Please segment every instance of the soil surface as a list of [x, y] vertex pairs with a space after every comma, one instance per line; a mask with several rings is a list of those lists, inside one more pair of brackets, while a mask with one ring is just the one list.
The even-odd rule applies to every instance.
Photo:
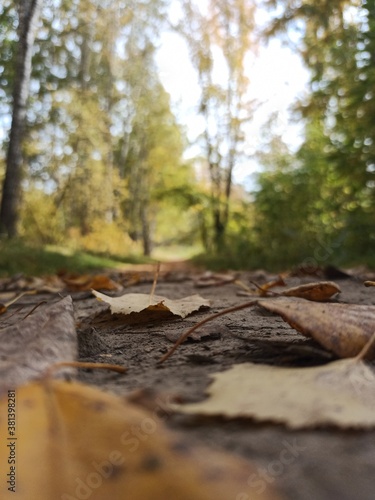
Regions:
[[[78, 329], [80, 360], [125, 365], [129, 369], [124, 375], [98, 370], [79, 370], [78, 379], [123, 396], [131, 396], [133, 400], [149, 407], [162, 407], [170, 401], [191, 402], [204, 400], [211, 374], [225, 370], [236, 364], [250, 362], [271, 364], [281, 366], [312, 366], [326, 363], [336, 358], [311, 340], [307, 339], [293, 329], [279, 317], [258, 308], [247, 309], [223, 316], [208, 324], [202, 338], [197, 341], [190, 340], [181, 345], [172, 357], [161, 365], [156, 362], [174, 345], [170, 339], [177, 338], [190, 327], [209, 315], [252, 299], [238, 295], [242, 288], [233, 283], [201, 288], [196, 287], [197, 271], [175, 267], [159, 276], [156, 293], [174, 299], [198, 293], [211, 301], [211, 309], [197, 312], [184, 319], [170, 319], [138, 324], [127, 324], [109, 316], [106, 312], [107, 306], [93, 297], [89, 292], [72, 292]], [[283, 498], [294, 500], [375, 500], [375, 431], [352, 431], [327, 428], [292, 431], [281, 425], [270, 423], [259, 424], [247, 419], [206, 419], [175, 414], [166, 410], [158, 412], [167, 426], [184, 435], [191, 441], [239, 455], [255, 464], [258, 474], [249, 478], [249, 487], [246, 495], [233, 500], [256, 499], [256, 493], [271, 484], [278, 490]], [[371, 277], [357, 274], [352, 277], [332, 280], [341, 286], [342, 293], [333, 300], [345, 303], [375, 304], [375, 289], [363, 287], [363, 280]], [[122, 274], [122, 281], [126, 286], [120, 293], [103, 292], [113, 296], [131, 292], [150, 293], [154, 273], [140, 270]], [[234, 275], [248, 286], [254, 280], [260, 284], [272, 279], [272, 275], [260, 271], [255, 273], [245, 272]], [[287, 284], [292, 286], [328, 278], [321, 271], [320, 276], [287, 277]], [[282, 460], [284, 450], [293, 447], [294, 453], [288, 463]], [[36, 300], [25, 296], [25, 302]]]

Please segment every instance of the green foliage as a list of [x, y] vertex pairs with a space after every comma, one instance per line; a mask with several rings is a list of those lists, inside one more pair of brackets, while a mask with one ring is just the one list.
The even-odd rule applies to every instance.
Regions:
[[[210, 0], [205, 8], [193, 0], [183, 0], [181, 4], [182, 8], [182, 16], [176, 28], [187, 41], [193, 65], [196, 69], [201, 92], [198, 107], [205, 127], [198, 140], [202, 148], [209, 180], [209, 202], [202, 220], [202, 228], [204, 232], [204, 243], [206, 247], [214, 247], [218, 253], [226, 243], [226, 232], [231, 215], [230, 211], [233, 179], [233, 170], [244, 153], [245, 139], [243, 126], [252, 116], [253, 106], [247, 95], [249, 82], [245, 69], [246, 58], [253, 49], [254, 41], [254, 16], [255, 8], [252, 2], [244, 0]], [[218, 81], [216, 75], [218, 60], [222, 63], [220, 72], [225, 71], [226, 75]]]
[[374, 164], [375, 127], [373, 117], [375, 69], [372, 58], [375, 36], [373, 17], [375, 5], [373, 0], [360, 4], [348, 1], [320, 2], [295, 2], [291, 0], [265, 2], [276, 7], [274, 20], [267, 33], [272, 34], [287, 30], [289, 26], [300, 33], [301, 54], [311, 73], [310, 94], [295, 107], [299, 116], [305, 120], [305, 141], [296, 154], [291, 154], [276, 136], [264, 147], [259, 157], [266, 170], [258, 177], [258, 189], [255, 195], [255, 207], [252, 245], [264, 266], [283, 268], [301, 262], [316, 264], [366, 262], [373, 263], [375, 193]]
[[[154, 239], [158, 237], [155, 225], [159, 212], [175, 214], [176, 201], [168, 195], [169, 191], [191, 191], [194, 178], [191, 166], [183, 162], [184, 139], [182, 131], [171, 110], [169, 96], [161, 85], [154, 60], [155, 50], [161, 28], [166, 20], [167, 0], [138, 1], [55, 0], [43, 4], [40, 27], [34, 48], [31, 89], [27, 119], [27, 136], [24, 142], [24, 150], [27, 167], [24, 172], [20, 230], [23, 237], [36, 244], [55, 243], [73, 239], [74, 244], [93, 250], [116, 253], [121, 246], [140, 249], [142, 244], [144, 253], [150, 253]], [[0, 110], [9, 118], [14, 52], [17, 42], [17, 17], [12, 2], [6, 1], [0, 11], [0, 69], [2, 88], [0, 95]], [[171, 237], [179, 239], [180, 226], [171, 226]]]
[[[206, 168], [206, 181], [196, 182], [192, 162], [184, 161], [185, 136], [171, 109], [170, 98], [160, 81], [155, 62], [158, 38], [167, 18], [168, 0], [68, 0], [54, 0], [43, 4], [42, 21], [34, 49], [32, 81], [27, 118], [27, 137], [24, 144], [25, 164], [20, 229], [21, 238], [36, 246], [55, 244], [109, 256], [140, 252], [149, 255], [154, 248], [164, 253], [167, 245], [196, 247], [200, 241], [205, 250], [203, 260], [216, 268], [243, 268], [264, 267], [282, 270], [298, 262], [329, 263], [373, 262], [375, 195], [375, 62], [375, 0], [354, 1], [264, 0], [273, 10], [268, 36], [293, 29], [293, 38], [298, 32], [300, 53], [311, 74], [309, 94], [295, 106], [298, 117], [305, 122], [305, 141], [298, 151], [291, 153], [270, 127], [267, 140], [257, 157], [264, 169], [250, 198], [233, 185], [233, 168], [244, 155], [246, 141], [244, 125], [251, 119], [253, 107], [247, 96], [249, 82], [244, 70], [246, 57], [254, 46], [254, 3], [237, 0], [208, 2], [207, 10], [194, 0], [181, 0], [181, 21], [175, 28], [186, 39], [201, 88], [198, 110], [205, 128], [195, 143], [202, 147], [201, 167]], [[18, 22], [13, 1], [5, 0], [0, 8], [0, 108], [3, 124], [9, 123]], [[217, 53], [227, 72], [225, 83], [216, 80]], [[20, 259], [29, 250], [20, 245]], [[39, 254], [46, 262], [57, 257]], [[3, 176], [3, 159], [0, 155], [0, 169]], [[3, 137], [4, 151], [8, 138]]]

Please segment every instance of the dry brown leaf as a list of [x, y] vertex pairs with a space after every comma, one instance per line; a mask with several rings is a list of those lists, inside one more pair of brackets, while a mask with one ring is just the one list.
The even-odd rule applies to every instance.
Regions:
[[[338, 293], [342, 293], [340, 287], [335, 283], [330, 281], [309, 283], [289, 288], [285, 290], [274, 292], [270, 289], [279, 286], [283, 286], [286, 284], [281, 277], [279, 280], [275, 280], [259, 287], [256, 294], [262, 297], [273, 296], [281, 296], [305, 298], [305, 299], [313, 301], [326, 301]], [[249, 293], [240, 292], [239, 295], [253, 295], [255, 294], [246, 287]], [[244, 289], [245, 287], [240, 281], [235, 282]]]
[[1, 290], [6, 291], [14, 291], [18, 292], [23, 291], [32, 291], [38, 293], [59, 293], [64, 289], [64, 285], [59, 277], [55, 275], [40, 277], [27, 277], [20, 275], [16, 276], [2, 280], [1, 286]]
[[324, 281], [326, 282], [321, 282], [304, 284], [299, 286], [290, 288], [280, 293], [281, 296], [296, 297], [303, 298], [312, 301], [316, 301], [321, 302], [327, 300], [338, 293], [341, 293], [341, 289], [336, 283], [329, 281]]
[[257, 291], [258, 295], [263, 296], [267, 296], [269, 291], [270, 290], [275, 287], [280, 286], [286, 286], [286, 284], [282, 276], [278, 276], [277, 278], [264, 284], [260, 286], [257, 285]]
[[199, 288], [218, 286], [220, 286], [234, 282], [236, 278], [232, 275], [228, 274], [213, 273], [208, 271], [194, 280], [194, 285]]
[[159, 312], [163, 313], [168, 311], [174, 315], [179, 316], [183, 318], [192, 313], [204, 307], [206, 308], [210, 306], [210, 302], [198, 295], [194, 295], [176, 300], [172, 300], [162, 296], [136, 293], [126, 294], [120, 297], [110, 297], [97, 291], [93, 290], [93, 294], [99, 299], [110, 305], [112, 314], [118, 314], [129, 315], [133, 313], [155, 312]]
[[69, 291], [88, 291], [92, 289], [110, 290], [118, 290], [122, 287], [116, 283], [105, 274], [101, 274], [97, 275], [62, 275], [61, 278], [67, 287]]
[[247, 417], [259, 421], [271, 421], [277, 423], [282, 423], [291, 428], [300, 428], [327, 425], [334, 425], [345, 428], [375, 428], [375, 371], [363, 362], [352, 359], [334, 361], [324, 366], [304, 368], [285, 368], [249, 363], [237, 365], [226, 371], [214, 374], [214, 381], [208, 389], [209, 398], [201, 402], [182, 405], [173, 405], [174, 409], [182, 413], [239, 418]]
[[78, 352], [77, 338], [73, 313], [73, 305], [72, 300], [69, 296], [51, 305], [42, 306], [24, 320], [0, 330], [0, 389], [16, 386], [37, 377], [50, 365], [60, 361], [68, 361], [76, 359]]
[[[13, 436], [9, 436], [8, 421], [8, 396], [0, 401], [0, 434], [3, 438], [10, 437], [0, 448], [0, 469], [5, 477], [0, 483], [0, 498], [13, 498], [13, 493], [7, 489], [13, 486], [18, 500], [60, 499], [65, 500], [87, 499], [94, 500], [112, 499], [121, 500], [227, 500], [243, 493], [243, 497], [261, 500], [274, 500], [278, 498], [270, 486], [258, 496], [248, 485], [248, 477], [255, 470], [250, 463], [230, 455], [193, 447], [190, 443], [179, 440], [165, 428], [155, 413], [147, 412], [117, 397], [82, 384], [71, 384], [50, 380], [43, 383], [34, 383], [16, 389], [17, 407], [17, 421]], [[15, 452], [16, 464], [8, 463], [9, 454]]]
[[[375, 306], [350, 304], [342, 304], [330, 303], [322, 304], [295, 298], [278, 298], [258, 301], [258, 304], [268, 310], [278, 314], [294, 328], [306, 336], [312, 337], [324, 347], [342, 358], [353, 357], [358, 354], [371, 338], [375, 331]], [[375, 359], [375, 346], [366, 354], [366, 359]]]

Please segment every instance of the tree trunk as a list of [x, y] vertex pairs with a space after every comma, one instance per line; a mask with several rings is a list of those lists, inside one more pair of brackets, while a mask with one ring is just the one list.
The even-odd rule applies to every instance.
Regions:
[[3, 188], [0, 215], [0, 234], [10, 238], [16, 236], [22, 174], [22, 165], [23, 161], [22, 144], [25, 129], [26, 111], [26, 105], [29, 93], [29, 87], [31, 72], [32, 52], [37, 24], [41, 10], [42, 0], [20, 0], [18, 4], [19, 20], [19, 39], [15, 65], [15, 77], [13, 95], [13, 102], [12, 121], [6, 161], [6, 170]]
[[141, 204], [141, 210], [140, 214], [141, 218], [142, 233], [143, 253], [144, 256], [150, 256], [152, 247], [150, 231], [150, 224], [148, 214], [148, 206], [146, 202]]

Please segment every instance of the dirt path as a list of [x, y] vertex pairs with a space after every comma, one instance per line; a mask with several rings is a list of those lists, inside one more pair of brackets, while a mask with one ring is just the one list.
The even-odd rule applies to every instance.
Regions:
[[[326, 363], [330, 358], [324, 352], [308, 347], [317, 347], [315, 343], [301, 336], [280, 318], [257, 309], [240, 311], [217, 319], [208, 337], [198, 342], [188, 341], [174, 355], [161, 366], [156, 363], [173, 344], [165, 336], [175, 337], [207, 315], [248, 300], [237, 295], [240, 288], [233, 283], [218, 287], [197, 289], [186, 268], [176, 266], [162, 275], [157, 287], [157, 293], [174, 299], [197, 293], [210, 300], [213, 306], [209, 312], [200, 312], [182, 320], [128, 325], [104, 322], [92, 324], [92, 316], [106, 307], [90, 295], [81, 293], [73, 294], [79, 335], [81, 360], [121, 364], [130, 368], [125, 375], [83, 369], [79, 373], [80, 380], [122, 395], [131, 394], [143, 404], [160, 408], [172, 398], [185, 402], [204, 400], [205, 390], [210, 382], [210, 374], [227, 369], [233, 365], [250, 361], [285, 366], [310, 366]], [[289, 500], [373, 500], [375, 496], [375, 431], [343, 431], [331, 428], [297, 431], [293, 431], [272, 423], [257, 424], [247, 420], [200, 419], [159, 411], [166, 424], [196, 441], [217, 449], [224, 449], [242, 456], [256, 464], [258, 473], [249, 476], [249, 490], [241, 495], [234, 492], [233, 500], [248, 500], [271, 483]], [[375, 304], [375, 291], [364, 287], [361, 278], [336, 281], [343, 290], [337, 301], [360, 304]], [[144, 271], [139, 282], [126, 288], [124, 292], [149, 293], [153, 276]], [[308, 277], [288, 279], [291, 286], [314, 280]], [[250, 278], [261, 279], [260, 275], [255, 276], [241, 272], [240, 279], [248, 285]], [[283, 459], [289, 449], [288, 460]]]

